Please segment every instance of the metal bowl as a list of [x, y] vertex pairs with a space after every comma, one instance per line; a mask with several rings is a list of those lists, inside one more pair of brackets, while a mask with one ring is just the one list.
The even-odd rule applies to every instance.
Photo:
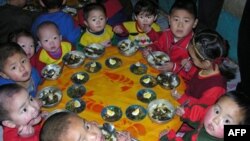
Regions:
[[147, 57], [147, 60], [150, 65], [155, 68], [158, 69], [162, 66], [169, 62], [170, 61], [170, 57], [165, 53], [161, 51], [154, 51], [154, 53], [153, 51], [151, 55], [150, 53]]
[[38, 98], [42, 101], [43, 105], [43, 107], [47, 107], [47, 108], [55, 106], [59, 103], [60, 103], [60, 102], [62, 98], [62, 92], [59, 88], [52, 86], [48, 86], [50, 87], [46, 87], [39, 91], [37, 95], [38, 95]]
[[65, 64], [66, 65], [70, 68], [76, 68], [83, 64], [85, 59], [85, 56], [83, 52], [79, 51], [71, 51], [67, 53], [66, 53], [63, 58], [63, 61]]
[[101, 113], [102, 118], [106, 121], [110, 122], [114, 122], [119, 120], [122, 116], [122, 112], [121, 108], [116, 106], [111, 105], [109, 106], [108, 106], [104, 108], [103, 109]]
[[85, 47], [84, 50], [86, 56], [91, 59], [97, 59], [101, 57], [104, 53], [105, 51], [105, 47], [103, 45], [94, 43], [92, 44], [91, 44]]
[[168, 89], [172, 89], [178, 87], [180, 84], [180, 80], [179, 76], [172, 72], [163, 72], [165, 73], [160, 73], [156, 78], [158, 83], [161, 87], [170, 90]]
[[119, 42], [118, 43], [118, 48], [120, 53], [125, 56], [131, 56], [135, 54], [139, 48], [139, 46], [135, 44], [135, 43], [128, 39], [124, 39], [126, 40], [123, 40]]
[[50, 64], [46, 66], [42, 69], [41, 74], [42, 72], [42, 77], [48, 80], [55, 80], [62, 74], [60, 73], [61, 67], [59, 65], [55, 64]]
[[158, 99], [151, 101], [148, 105], [148, 115], [150, 119], [154, 122], [159, 123], [165, 123], [171, 120], [175, 114], [175, 109], [173, 105], [167, 100], [163, 99]]

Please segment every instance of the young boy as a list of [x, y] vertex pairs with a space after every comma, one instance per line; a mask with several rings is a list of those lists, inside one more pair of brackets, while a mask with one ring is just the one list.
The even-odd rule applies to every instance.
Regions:
[[29, 59], [24, 51], [18, 44], [14, 43], [5, 43], [0, 46], [0, 53], [1, 51], [0, 60], [0, 85], [6, 84], [9, 83], [17, 83], [26, 88], [30, 94], [30, 95], [34, 97], [36, 96], [37, 88], [41, 81], [41, 79], [36, 69], [31, 67], [31, 65]]
[[135, 21], [132, 21], [124, 22], [120, 25], [115, 26], [113, 29], [113, 31], [117, 34], [122, 36], [127, 35], [131, 41], [135, 41], [135, 43], [141, 46], [146, 46], [150, 44], [156, 40], [158, 40], [159, 34], [160, 28], [158, 24], [154, 23], [157, 18], [157, 9], [151, 1], [141, 0], [139, 0], [134, 7]]
[[[183, 67], [189, 59], [189, 55], [187, 49], [189, 43], [193, 36], [193, 30], [196, 26], [198, 22], [197, 15], [197, 11], [195, 3], [191, 0], [176, 0], [170, 10], [169, 20], [170, 28], [163, 32], [157, 42], [149, 48], [148, 49], [156, 50], [158, 51], [162, 51], [169, 55], [170, 59], [171, 62], [170, 62], [158, 69], [162, 71], [169, 71], [178, 72], [183, 79], [184, 77], [184, 80], [189, 80], [192, 76], [196, 70], [194, 66], [190, 68], [190, 67], [186, 69], [182, 69]], [[148, 50], [144, 50], [143, 55], [145, 56], [149, 55]], [[186, 59], [185, 61], [182, 59]]]
[[46, 21], [50, 21], [53, 22], [57, 25], [59, 30], [62, 35], [62, 38], [70, 42], [75, 46], [81, 34], [81, 30], [79, 26], [75, 25], [72, 16], [66, 13], [61, 10], [62, 6], [66, 3], [66, 0], [39, 0], [40, 3], [42, 7], [43, 7], [48, 11], [37, 17], [32, 26], [32, 31], [33, 35], [36, 35], [38, 27], [40, 24]]
[[38, 43], [41, 47], [40, 49], [35, 56], [36, 60], [40, 63], [37, 63], [37, 68], [40, 73], [41, 71], [45, 65], [52, 64], [58, 64], [62, 62], [62, 59], [65, 54], [72, 50], [72, 46], [71, 43], [64, 41], [62, 41], [62, 37], [60, 34], [60, 32], [56, 24], [52, 22], [48, 21], [42, 23], [38, 26], [37, 31]]
[[[101, 130], [96, 122], [91, 121], [87, 121], [84, 119], [80, 118], [77, 114], [70, 112], [65, 111], [61, 111], [54, 114], [53, 114], [46, 119], [41, 130], [40, 137], [40, 141], [105, 141], [104, 135], [103, 135]], [[128, 132], [120, 132], [122, 133], [117, 133], [117, 141], [131, 141], [131, 138]]]
[[[82, 46], [84, 47], [94, 43], [102, 44], [103, 46], [107, 47], [111, 45], [111, 39], [112, 39], [114, 34], [110, 25], [106, 24], [107, 20], [106, 11], [105, 7], [101, 4], [97, 3], [89, 3], [91, 4], [87, 4], [83, 9], [84, 17], [85, 20], [84, 23], [86, 27], [86, 30], [82, 35], [80, 39], [80, 46]], [[79, 47], [78, 49], [80, 50], [83, 49]]]
[[37, 100], [30, 96], [25, 88], [17, 84], [6, 84], [0, 86], [0, 121], [3, 126], [3, 137], [4, 141], [39, 141], [39, 135], [41, 127], [41, 125], [39, 124], [42, 119], [42, 115], [40, 110], [41, 104]]

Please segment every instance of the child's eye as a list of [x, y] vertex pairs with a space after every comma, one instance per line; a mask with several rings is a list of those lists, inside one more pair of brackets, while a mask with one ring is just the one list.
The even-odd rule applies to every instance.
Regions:
[[220, 112], [218, 107], [215, 107], [214, 109], [214, 113], [217, 114], [221, 113]]
[[24, 107], [23, 112], [27, 112], [27, 109], [25, 108]]
[[17, 68], [14, 66], [10, 68], [12, 69], [10, 70], [15, 70]]
[[85, 129], [89, 130], [90, 128], [90, 124], [89, 123], [85, 123], [84, 127], [85, 125]]
[[58, 38], [56, 37], [52, 38], [55, 40]]
[[31, 97], [30, 96], [30, 101], [33, 102], [35, 100]]
[[184, 20], [185, 23], [188, 23], [190, 21], [188, 20]]
[[231, 121], [230, 119], [224, 119], [224, 125], [228, 125], [232, 122]]
[[21, 61], [22, 64], [26, 63], [27, 60], [25, 59]]
[[25, 48], [25, 45], [21, 45], [22, 48]]
[[48, 42], [48, 40], [44, 40], [44, 42]]

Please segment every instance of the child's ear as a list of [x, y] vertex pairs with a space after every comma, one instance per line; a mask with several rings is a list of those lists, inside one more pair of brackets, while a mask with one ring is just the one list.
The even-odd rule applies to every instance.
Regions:
[[195, 28], [196, 27], [198, 23], [198, 19], [196, 17], [194, 24], [193, 23], [193, 28]]
[[156, 21], [158, 17], [158, 15], [154, 16], [154, 21]]
[[15, 125], [12, 121], [8, 120], [4, 120], [3, 122], [2, 120], [2, 125], [10, 128], [16, 128], [16, 123]]
[[137, 21], [137, 16], [136, 15], [133, 16], [135, 21], [136, 19]]
[[202, 62], [205, 68], [210, 68], [212, 64], [211, 61], [207, 60], [205, 60]]
[[39, 2], [42, 7], [46, 7], [43, 2], [42, 0], [39, 0]]
[[66, 0], [63, 0], [62, 5], [65, 5], [66, 4]]
[[88, 26], [88, 24], [86, 20], [84, 20], [84, 24], [87, 28]]
[[170, 15], [167, 15], [168, 21], [169, 26], [171, 22], [170, 21], [170, 17], [171, 19]]
[[1, 72], [0, 71], [0, 75], [2, 78], [9, 79], [9, 78], [5, 73]]
[[37, 43], [40, 48], [41, 46], [41, 42], [39, 40]]
[[62, 40], [62, 35], [59, 36], [60, 40], [61, 42]]

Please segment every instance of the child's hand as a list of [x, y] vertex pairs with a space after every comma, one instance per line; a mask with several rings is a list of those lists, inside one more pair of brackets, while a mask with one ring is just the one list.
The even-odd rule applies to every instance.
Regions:
[[183, 59], [181, 62], [181, 65], [184, 66], [184, 70], [187, 72], [191, 69], [192, 65], [191, 60], [190, 62], [190, 58], [185, 58], [187, 59]]
[[176, 110], [176, 114], [180, 116], [181, 116], [185, 113], [184, 108], [185, 107], [177, 107]]
[[33, 126], [29, 125], [25, 125], [23, 126], [19, 126], [18, 129], [18, 135], [22, 137], [29, 137], [34, 135], [35, 131]]
[[125, 131], [121, 132], [117, 132], [116, 137], [117, 135], [117, 140], [120, 141], [131, 141], [131, 137], [129, 132], [123, 132]]
[[172, 89], [174, 90], [171, 90], [171, 94], [177, 101], [181, 96], [180, 92], [179, 94], [178, 91], [176, 89]]
[[151, 29], [151, 25], [144, 25], [142, 28], [142, 30], [146, 33], [150, 32], [152, 28]]
[[119, 34], [123, 34], [124, 31], [123, 30], [121, 26], [120, 25], [116, 25], [115, 27], [114, 25], [113, 31], [114, 33]]
[[163, 138], [162, 137], [167, 135], [169, 131], [170, 130], [164, 130], [160, 132], [159, 138]]
[[149, 56], [149, 51], [153, 50], [149, 47], [147, 47], [143, 49], [142, 52], [143, 57], [147, 59], [148, 54]]

